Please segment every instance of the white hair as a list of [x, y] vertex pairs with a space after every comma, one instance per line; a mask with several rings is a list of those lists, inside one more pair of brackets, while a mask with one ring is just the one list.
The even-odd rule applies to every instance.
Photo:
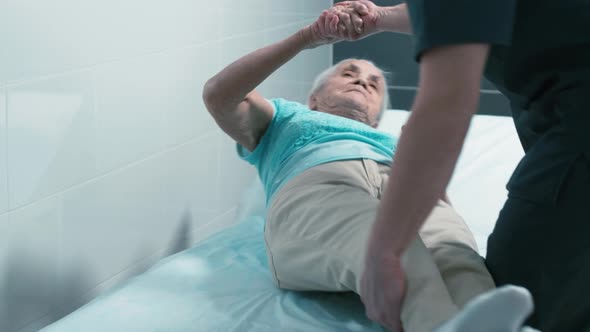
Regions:
[[[351, 61], [360, 60], [360, 59], [351, 58], [342, 60], [336, 64], [320, 73], [314, 80], [312, 87], [309, 94], [309, 97], [314, 94], [323, 87], [326, 82], [336, 71], [339, 66], [343, 63]], [[385, 110], [391, 107], [390, 102], [390, 96], [388, 86], [388, 78], [391, 74], [387, 72], [376, 66], [373, 62], [366, 60], [361, 60], [367, 62], [376, 67], [380, 71], [383, 76], [384, 80], [384, 94], [383, 101], [380, 112], [378, 116], [378, 120], [380, 120]]]

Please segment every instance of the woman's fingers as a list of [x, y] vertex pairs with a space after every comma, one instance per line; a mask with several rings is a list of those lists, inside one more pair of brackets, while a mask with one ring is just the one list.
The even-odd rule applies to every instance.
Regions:
[[338, 35], [338, 28], [339, 20], [338, 16], [332, 13], [331, 13], [326, 20], [326, 29], [331, 35], [336, 36]]
[[341, 12], [339, 15], [339, 18], [341, 23], [344, 27], [347, 34], [351, 34], [351, 32], [357, 31], [353, 25], [351, 17], [349, 13], [345, 12]]

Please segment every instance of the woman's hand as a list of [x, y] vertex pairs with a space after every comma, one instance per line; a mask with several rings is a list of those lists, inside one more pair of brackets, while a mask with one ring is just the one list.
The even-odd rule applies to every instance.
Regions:
[[310, 39], [309, 43], [311, 48], [327, 44], [335, 43], [341, 41], [342, 39], [337, 32], [338, 17], [331, 12], [334, 9], [332, 8], [328, 10], [324, 10], [316, 21], [310, 25], [305, 28], [308, 32]]

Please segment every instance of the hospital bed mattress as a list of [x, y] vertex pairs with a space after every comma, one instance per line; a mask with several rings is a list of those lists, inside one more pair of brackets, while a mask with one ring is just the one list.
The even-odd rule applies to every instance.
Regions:
[[[358, 296], [351, 293], [292, 292], [279, 290], [273, 284], [267, 263], [263, 237], [264, 200], [261, 196], [262, 188], [256, 179], [242, 203], [238, 214], [239, 222], [189, 249], [164, 259], [145, 273], [104, 294], [68, 316], [42, 330], [46, 332], [89, 332], [208, 331], [384, 331], [365, 317], [363, 306]], [[504, 185], [522, 154], [511, 119], [505, 117], [475, 116], [457, 170], [449, 187], [449, 197], [473, 231], [483, 255], [488, 236], [506, 195]], [[381, 128], [397, 135], [408, 114], [402, 111], [387, 111], [382, 121]]]

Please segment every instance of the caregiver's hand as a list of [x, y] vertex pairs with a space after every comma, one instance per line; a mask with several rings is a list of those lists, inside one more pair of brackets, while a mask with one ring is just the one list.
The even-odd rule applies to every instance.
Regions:
[[368, 318], [382, 325], [391, 331], [396, 332], [402, 332], [403, 329], [400, 318], [401, 307], [406, 289], [405, 274], [402, 268], [401, 257], [394, 254], [386, 254], [391, 252], [387, 247], [387, 243], [381, 244], [377, 241], [372, 240], [365, 261], [365, 268], [361, 280], [360, 291], [360, 295], [365, 307], [366, 313]]
[[366, 0], [357, 0], [355, 1], [345, 1], [337, 3], [330, 9], [329, 14], [331, 20], [333, 15], [338, 17], [338, 33], [341, 38], [352, 41], [364, 38], [380, 31], [379, 24], [387, 14], [385, 8], [377, 6], [373, 2]]

